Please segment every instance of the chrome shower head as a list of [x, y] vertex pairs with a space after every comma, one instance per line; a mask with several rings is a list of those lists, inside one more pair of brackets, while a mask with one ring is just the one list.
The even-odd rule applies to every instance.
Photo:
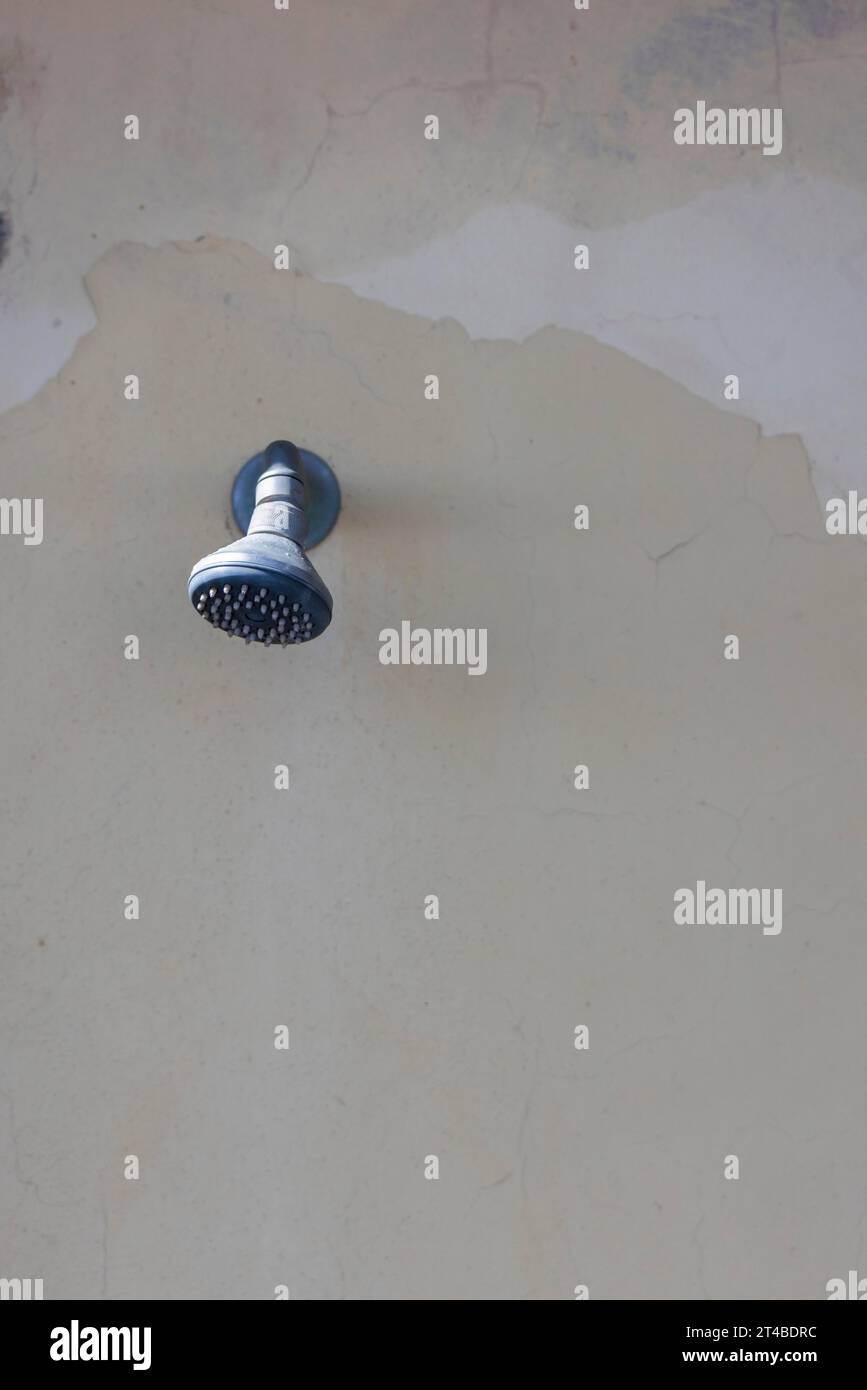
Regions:
[[[188, 584], [188, 595], [196, 610], [215, 628], [249, 642], [286, 646], [311, 640], [327, 629], [332, 617], [332, 597], [307, 556], [309, 484], [301, 452], [289, 441], [275, 441], [239, 473], [233, 497], [236, 513], [243, 512], [243, 490], [255, 472], [255, 503], [245, 537], [201, 559], [193, 569]], [[339, 491], [331, 470], [317, 458], [318, 467], [327, 471], [329, 483], [317, 468], [317, 523], [319, 540], [330, 529], [339, 508]]]

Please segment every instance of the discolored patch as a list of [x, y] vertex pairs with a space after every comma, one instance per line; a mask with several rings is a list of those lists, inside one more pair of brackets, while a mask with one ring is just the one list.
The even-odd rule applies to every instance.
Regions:
[[805, 29], [815, 38], [824, 40], [837, 38], [849, 32], [860, 24], [867, 24], [867, 0], [795, 0], [785, 0], [784, 15], [792, 21], [793, 26]]
[[730, 78], [742, 68], [755, 68], [768, 61], [772, 51], [773, 0], [737, 0], [722, 6], [697, 11], [694, 6], [682, 8], [635, 49], [623, 75], [622, 91], [638, 103], [646, 102], [655, 79], [665, 76], [699, 89]]

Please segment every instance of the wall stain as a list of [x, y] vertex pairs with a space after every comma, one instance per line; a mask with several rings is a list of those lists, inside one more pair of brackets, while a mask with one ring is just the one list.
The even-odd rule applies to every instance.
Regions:
[[698, 14], [693, 7], [683, 7], [635, 50], [624, 69], [622, 88], [624, 94], [644, 106], [655, 78], [665, 76], [696, 89], [696, 95], [713, 91], [714, 84], [730, 80], [737, 71], [762, 68], [773, 62], [775, 28], [779, 26], [784, 40], [787, 34], [803, 37], [805, 33], [816, 40], [832, 40], [867, 22], [867, 0], [727, 0]]
[[792, 27], [806, 28], [813, 37], [820, 39], [833, 39], [849, 32], [860, 24], [867, 22], [867, 0], [785, 0], [784, 13], [793, 20]]
[[771, 50], [771, 23], [773, 15], [773, 0], [735, 0], [699, 14], [685, 6], [636, 49], [623, 76], [622, 87], [626, 94], [642, 104], [646, 103], [654, 78], [665, 75], [699, 89], [729, 79], [739, 67], [757, 68], [769, 61]]

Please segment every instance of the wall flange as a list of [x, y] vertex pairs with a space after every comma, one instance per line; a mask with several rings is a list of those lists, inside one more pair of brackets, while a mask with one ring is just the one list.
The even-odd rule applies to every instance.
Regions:
[[[300, 447], [298, 451], [304, 468], [307, 497], [306, 507], [308, 530], [305, 548], [313, 548], [326, 538], [337, 521], [341, 506], [340, 488], [333, 470], [321, 457]], [[261, 451], [246, 462], [237, 474], [232, 486], [231, 498], [233, 518], [240, 532], [246, 536], [255, 506], [256, 483], [266, 467], [266, 451]]]

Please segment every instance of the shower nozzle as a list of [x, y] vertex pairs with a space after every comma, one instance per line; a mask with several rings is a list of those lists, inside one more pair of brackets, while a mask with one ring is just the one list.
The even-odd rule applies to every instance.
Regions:
[[[332, 617], [332, 597], [307, 556], [305, 547], [325, 537], [336, 519], [340, 504], [339, 488], [331, 470], [324, 461], [286, 441], [275, 441], [246, 464], [236, 479], [232, 497], [234, 514], [246, 536], [208, 555], [195, 565], [188, 583], [188, 594], [196, 610], [215, 628], [249, 642], [285, 646], [311, 640], [327, 629]], [[308, 539], [308, 510], [314, 521], [314, 535]]]

